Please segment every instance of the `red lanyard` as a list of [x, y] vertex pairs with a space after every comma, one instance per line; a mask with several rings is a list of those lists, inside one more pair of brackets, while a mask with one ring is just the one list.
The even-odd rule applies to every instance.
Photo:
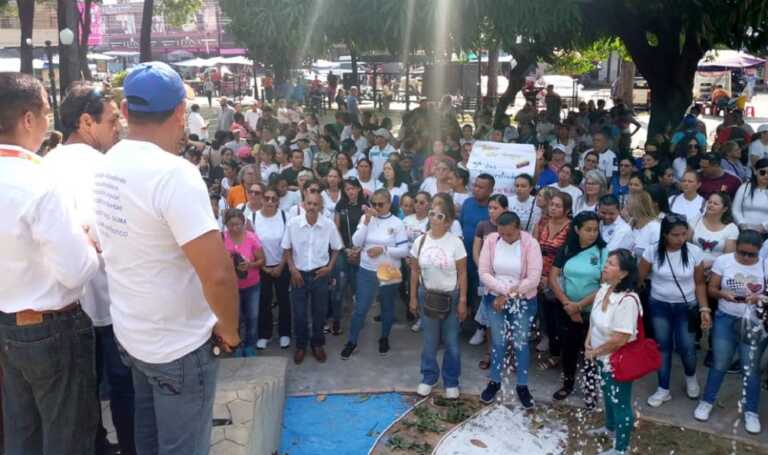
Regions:
[[26, 151], [6, 149], [0, 149], [0, 157], [16, 158], [25, 159], [31, 161], [36, 164], [42, 163], [42, 160], [38, 156]]

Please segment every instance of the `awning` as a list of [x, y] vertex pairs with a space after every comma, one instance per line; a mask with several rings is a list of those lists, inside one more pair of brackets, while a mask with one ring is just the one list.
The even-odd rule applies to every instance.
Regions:
[[710, 51], [698, 62], [698, 70], [713, 71], [727, 69], [740, 69], [749, 68], [765, 64], [766, 60], [740, 51], [730, 50], [717, 50]]

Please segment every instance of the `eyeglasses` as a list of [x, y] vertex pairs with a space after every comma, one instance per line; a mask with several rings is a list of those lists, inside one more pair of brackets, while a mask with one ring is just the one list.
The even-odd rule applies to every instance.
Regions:
[[688, 149], [697, 149], [699, 148], [698, 144], [688, 144]]
[[445, 214], [440, 212], [431, 211], [427, 213], [429, 217], [441, 222], [445, 220], [446, 219], [446, 215]]
[[386, 203], [384, 202], [372, 202], [371, 204], [373, 208], [380, 209], [380, 208], [384, 208], [386, 205]]
[[416, 199], [415, 202], [417, 204], [428, 204], [428, 202], [429, 201], [425, 200]]
[[741, 250], [737, 250], [737, 254], [742, 256], [746, 258], [754, 258], [758, 257], [758, 253], [745, 251]]
[[320, 189], [315, 187], [311, 187], [306, 190], [310, 193], [320, 193]]
[[254, 196], [258, 195], [262, 195], [262, 193], [261, 191], [257, 191], [249, 190], [248, 193], [250, 195], [254, 195]]
[[275, 196], [266, 196], [263, 198], [265, 202], [278, 202], [279, 200], [279, 198]]
[[768, 168], [762, 168], [764, 169], [759, 169], [758, 172], [759, 175], [764, 177], [764, 176], [768, 175]]

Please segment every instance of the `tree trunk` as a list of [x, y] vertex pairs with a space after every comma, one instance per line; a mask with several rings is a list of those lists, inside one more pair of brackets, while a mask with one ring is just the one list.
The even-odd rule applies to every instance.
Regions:
[[700, 30], [691, 25], [685, 25], [678, 18], [670, 18], [665, 21], [655, 23], [652, 31], [657, 38], [654, 46], [649, 45], [647, 31], [642, 27], [623, 27], [617, 31], [637, 67], [648, 83], [651, 93], [651, 108], [647, 139], [651, 139], [657, 134], [665, 134], [678, 125], [692, 101], [693, 80], [699, 61], [711, 46], [701, 35]]
[[634, 62], [627, 60], [622, 60], [620, 66], [620, 74], [618, 96], [623, 100], [625, 104], [631, 108], [633, 107], [633, 91], [635, 67]]
[[88, 63], [87, 55], [89, 50], [89, 39], [91, 32], [92, 17], [91, 10], [93, 4], [93, 0], [85, 0], [83, 4], [83, 9], [80, 15], [80, 26], [79, 57], [80, 69], [83, 79], [92, 80], [92, 75]]
[[527, 74], [531, 71], [531, 67], [536, 63], [536, 58], [530, 55], [521, 54], [514, 56], [517, 62], [516, 66], [509, 71], [508, 76], [508, 83], [507, 88], [503, 94], [499, 97], [494, 114], [494, 128], [501, 129], [503, 118], [507, 115], [506, 111], [509, 106], [514, 104], [517, 93], [524, 87]]
[[78, 35], [79, 27], [78, 21], [79, 13], [76, 0], [58, 0], [57, 5], [58, 26], [59, 30], [70, 29], [74, 35], [75, 38], [71, 45], [65, 45], [59, 41], [59, 64], [60, 94], [63, 99], [71, 83], [81, 79], [79, 54], [78, 50], [80, 46], [77, 39]]
[[142, 14], [142, 19], [140, 37], [140, 62], [145, 62], [152, 61], [152, 49], [151, 45], [152, 39], [152, 29], [154, 9], [154, 0], [144, 0]]
[[488, 49], [487, 78], [486, 95], [488, 99], [495, 100], [498, 95], [498, 78], [499, 56], [499, 49], [498, 44], [494, 43], [494, 45]]
[[285, 53], [280, 54], [282, 55], [278, 55], [273, 65], [274, 79], [274, 86], [278, 87], [282, 84], [289, 79], [290, 73], [290, 65]]
[[28, 38], [32, 44], [34, 15], [35, 9], [35, 0], [18, 0], [17, 4], [18, 14], [20, 22], [21, 33], [20, 46], [20, 61], [21, 65], [20, 72], [28, 74], [33, 74], [33, 46], [26, 43]]
[[353, 86], [359, 86], [358, 61], [358, 57], [355, 49], [353, 46], [349, 46], [351, 55], [350, 54], [351, 59]]

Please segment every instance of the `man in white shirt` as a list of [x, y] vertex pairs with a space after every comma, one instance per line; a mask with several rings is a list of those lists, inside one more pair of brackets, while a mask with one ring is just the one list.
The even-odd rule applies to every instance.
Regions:
[[600, 219], [600, 232], [603, 239], [607, 245], [607, 250], [611, 251], [622, 248], [632, 251], [634, 244], [633, 236], [631, 226], [624, 221], [620, 215], [620, 205], [618, 199], [614, 196], [609, 194], [601, 197], [598, 204], [598, 215]]
[[605, 175], [607, 180], [610, 181], [614, 172], [617, 172], [618, 168], [618, 163], [616, 154], [608, 148], [609, 144], [609, 140], [605, 133], [600, 131], [592, 134], [592, 144], [593, 148], [588, 150], [582, 154], [582, 159], [580, 164], [580, 168], [583, 168], [583, 159], [589, 152], [594, 151], [598, 153], [599, 160], [598, 167]]
[[79, 303], [84, 285], [97, 270], [98, 262], [95, 250], [45, 165], [32, 151], [39, 149], [48, 128], [50, 111], [47, 92], [33, 76], [16, 73], [0, 73], [0, 214], [0, 332], [0, 343], [3, 347], [0, 364], [3, 374], [3, 416], [6, 454], [19, 455], [49, 453], [76, 454], [93, 454], [99, 410], [97, 398], [98, 385], [93, 364], [95, 352], [93, 325]]
[[[78, 81], [71, 86], [66, 97], [62, 100], [60, 112], [65, 143], [47, 154], [44, 161], [73, 209], [79, 224], [88, 227], [88, 233], [97, 242], [92, 190], [94, 177], [106, 151], [116, 143], [119, 136], [120, 120], [119, 109], [109, 93], [105, 93], [102, 88], [91, 83]], [[130, 454], [135, 453], [134, 436], [133, 403], [134, 397], [131, 370], [122, 363], [115, 339], [109, 310], [110, 304], [104, 261], [100, 260], [99, 271], [86, 283], [85, 292], [80, 301], [84, 310], [91, 319], [95, 328], [97, 384], [105, 376], [109, 386], [110, 410], [121, 452]], [[100, 419], [96, 444], [96, 453], [106, 452], [110, 444]]]
[[189, 135], [196, 135], [199, 141], [204, 141], [208, 139], [208, 124], [199, 112], [199, 105], [193, 104], [190, 109], [190, 112], [188, 118], [188, 123], [187, 127]]
[[218, 115], [217, 122], [217, 131], [230, 131], [232, 125], [234, 121], [234, 115], [235, 111], [226, 98], [222, 98], [220, 101], [220, 107], [221, 109]]
[[[310, 342], [313, 356], [322, 364], [327, 358], [324, 348], [325, 340], [323, 330], [328, 308], [329, 290], [329, 277], [334, 268], [339, 251], [344, 247], [338, 230], [333, 222], [320, 215], [323, 209], [323, 199], [319, 193], [307, 193], [304, 203], [305, 212], [304, 216], [297, 216], [289, 220], [282, 242], [286, 262], [290, 271], [292, 288], [291, 293], [293, 322], [296, 347], [294, 358], [295, 364], [301, 364], [306, 354], [307, 343]], [[308, 326], [310, 316], [312, 320], [312, 334], [310, 340]]]
[[374, 132], [375, 136], [375, 146], [372, 147], [369, 152], [368, 157], [372, 164], [372, 178], [377, 181], [383, 170], [384, 165], [388, 160], [390, 155], [398, 152], [389, 142], [390, 135], [386, 129], [380, 128]]
[[245, 120], [247, 124], [251, 131], [256, 131], [258, 126], [258, 122], [262, 115], [261, 104], [261, 100], [254, 100], [250, 111], [246, 112], [245, 116]]
[[218, 364], [214, 344], [228, 352], [239, 345], [238, 326], [239, 298], [232, 260], [222, 244], [221, 235], [210, 204], [207, 190], [198, 169], [178, 155], [180, 141], [183, 137], [186, 106], [184, 85], [177, 73], [163, 62], [148, 62], [134, 66], [125, 79], [121, 111], [128, 124], [127, 137], [110, 149], [94, 179], [93, 191], [97, 226], [107, 272], [113, 325], [116, 338], [125, 352], [123, 359], [132, 369], [135, 397], [135, 425], [137, 453], [204, 455], [208, 453]]
[[368, 148], [368, 141], [366, 137], [362, 134], [362, 127], [357, 121], [352, 124], [351, 132], [352, 130], [351, 138], [355, 143], [356, 148], [356, 152], [352, 156], [353, 166], [356, 166], [358, 161], [366, 156], [365, 154]]

